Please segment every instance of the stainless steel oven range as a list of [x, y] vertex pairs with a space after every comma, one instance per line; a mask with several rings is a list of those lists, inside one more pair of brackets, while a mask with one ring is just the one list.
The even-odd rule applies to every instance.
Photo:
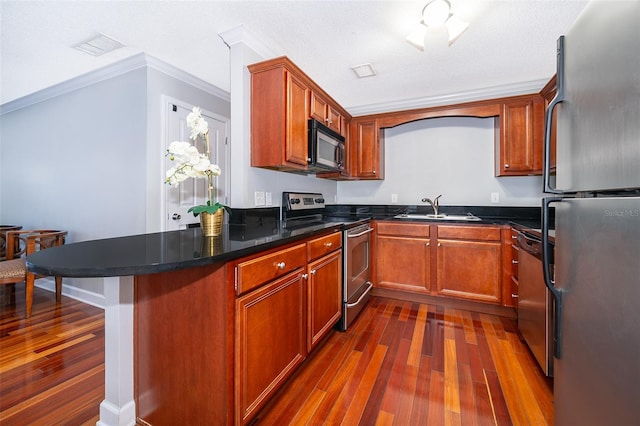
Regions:
[[281, 210], [281, 218], [284, 227], [291, 229], [302, 229], [322, 223], [342, 224], [343, 260], [342, 289], [342, 317], [338, 325], [340, 330], [345, 331], [361, 311], [369, 299], [369, 293], [373, 286], [371, 282], [369, 261], [371, 242], [370, 238], [372, 230], [369, 219], [358, 218], [347, 216], [338, 217], [326, 215], [324, 196], [320, 193], [283, 192]]

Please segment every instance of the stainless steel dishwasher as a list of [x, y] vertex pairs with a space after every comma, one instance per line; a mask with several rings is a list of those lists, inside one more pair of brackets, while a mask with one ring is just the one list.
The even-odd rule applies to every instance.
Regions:
[[524, 232], [518, 232], [517, 245], [519, 249], [518, 258], [518, 279], [519, 283], [518, 316], [518, 327], [521, 333], [546, 376], [553, 376], [553, 298], [544, 281], [542, 265], [542, 243], [540, 238]]

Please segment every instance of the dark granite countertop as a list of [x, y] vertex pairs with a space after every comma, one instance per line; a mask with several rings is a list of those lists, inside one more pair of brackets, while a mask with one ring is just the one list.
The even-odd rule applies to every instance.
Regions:
[[226, 225], [220, 237], [203, 237], [200, 228], [103, 239], [73, 243], [37, 252], [27, 257], [27, 266], [30, 271], [51, 276], [78, 277], [98, 277], [140, 275], [171, 271], [206, 265], [229, 260], [256, 253], [281, 245], [317, 235], [342, 230], [342, 225], [338, 223], [325, 223], [294, 230], [284, 229], [273, 222], [265, 221], [263, 226]]
[[[27, 266], [30, 271], [50, 276], [81, 277], [96, 277], [141, 275], [171, 271], [232, 260], [320, 234], [342, 230], [342, 224], [335, 222], [325, 223], [294, 230], [285, 229], [280, 222], [278, 208], [234, 210], [230, 224], [226, 225], [221, 237], [203, 237], [199, 228], [112, 238], [74, 243], [37, 252], [27, 257]], [[460, 221], [424, 221], [430, 223], [504, 224], [521, 229], [540, 229], [540, 208], [528, 207], [442, 206], [441, 211], [448, 214], [462, 214], [471, 213], [481, 218], [480, 222]], [[378, 220], [406, 220], [393, 217], [402, 213], [431, 213], [426, 206], [377, 205], [373, 206], [352, 205], [327, 206], [327, 214], [336, 219], [341, 218], [346, 222], [367, 218]]]

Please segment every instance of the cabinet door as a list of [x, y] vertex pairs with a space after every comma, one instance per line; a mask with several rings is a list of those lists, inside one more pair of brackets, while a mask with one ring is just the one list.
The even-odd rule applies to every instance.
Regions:
[[266, 285], [236, 300], [236, 320], [235, 389], [236, 425], [244, 424], [252, 418], [303, 360], [306, 355], [305, 332], [306, 306], [304, 280], [302, 276], [303, 268], [293, 273]]
[[544, 104], [542, 98], [537, 96], [526, 99], [511, 101], [503, 105], [500, 126], [500, 143], [496, 145], [499, 150], [496, 160], [496, 176], [541, 174], [542, 165], [542, 142], [544, 127]]
[[327, 116], [328, 105], [326, 101], [314, 91], [311, 91], [310, 96], [310, 108], [309, 113], [310, 117], [315, 119], [323, 123], [327, 123], [328, 114]]
[[501, 256], [501, 242], [453, 240], [438, 239], [437, 250], [437, 293], [441, 295], [487, 302], [501, 302], [501, 275], [502, 271]]
[[307, 107], [308, 89], [304, 82], [298, 79], [291, 73], [287, 71], [287, 97], [286, 120], [285, 157], [285, 162], [308, 166], [308, 111]]
[[342, 251], [338, 250], [309, 264], [308, 269], [308, 286], [307, 290], [308, 310], [308, 318], [307, 347], [309, 351], [330, 331], [340, 318], [341, 314]]
[[330, 104], [327, 107], [327, 119], [328, 127], [339, 133], [344, 136], [343, 122], [343, 118], [341, 114]]
[[377, 278], [375, 282], [376, 287], [423, 293], [430, 293], [430, 239], [379, 235], [376, 239], [376, 272]]
[[350, 142], [351, 165], [350, 170], [353, 177], [364, 179], [384, 179], [383, 146], [379, 133], [380, 131], [377, 120], [372, 120], [362, 121], [354, 119], [351, 124], [352, 128]]

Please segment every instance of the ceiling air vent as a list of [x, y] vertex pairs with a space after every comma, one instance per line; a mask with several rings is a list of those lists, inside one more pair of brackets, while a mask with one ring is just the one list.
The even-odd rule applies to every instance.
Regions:
[[95, 56], [100, 56], [111, 51], [112, 51], [125, 46], [123, 44], [103, 34], [100, 34], [79, 44], [72, 46], [74, 48], [88, 54]]

